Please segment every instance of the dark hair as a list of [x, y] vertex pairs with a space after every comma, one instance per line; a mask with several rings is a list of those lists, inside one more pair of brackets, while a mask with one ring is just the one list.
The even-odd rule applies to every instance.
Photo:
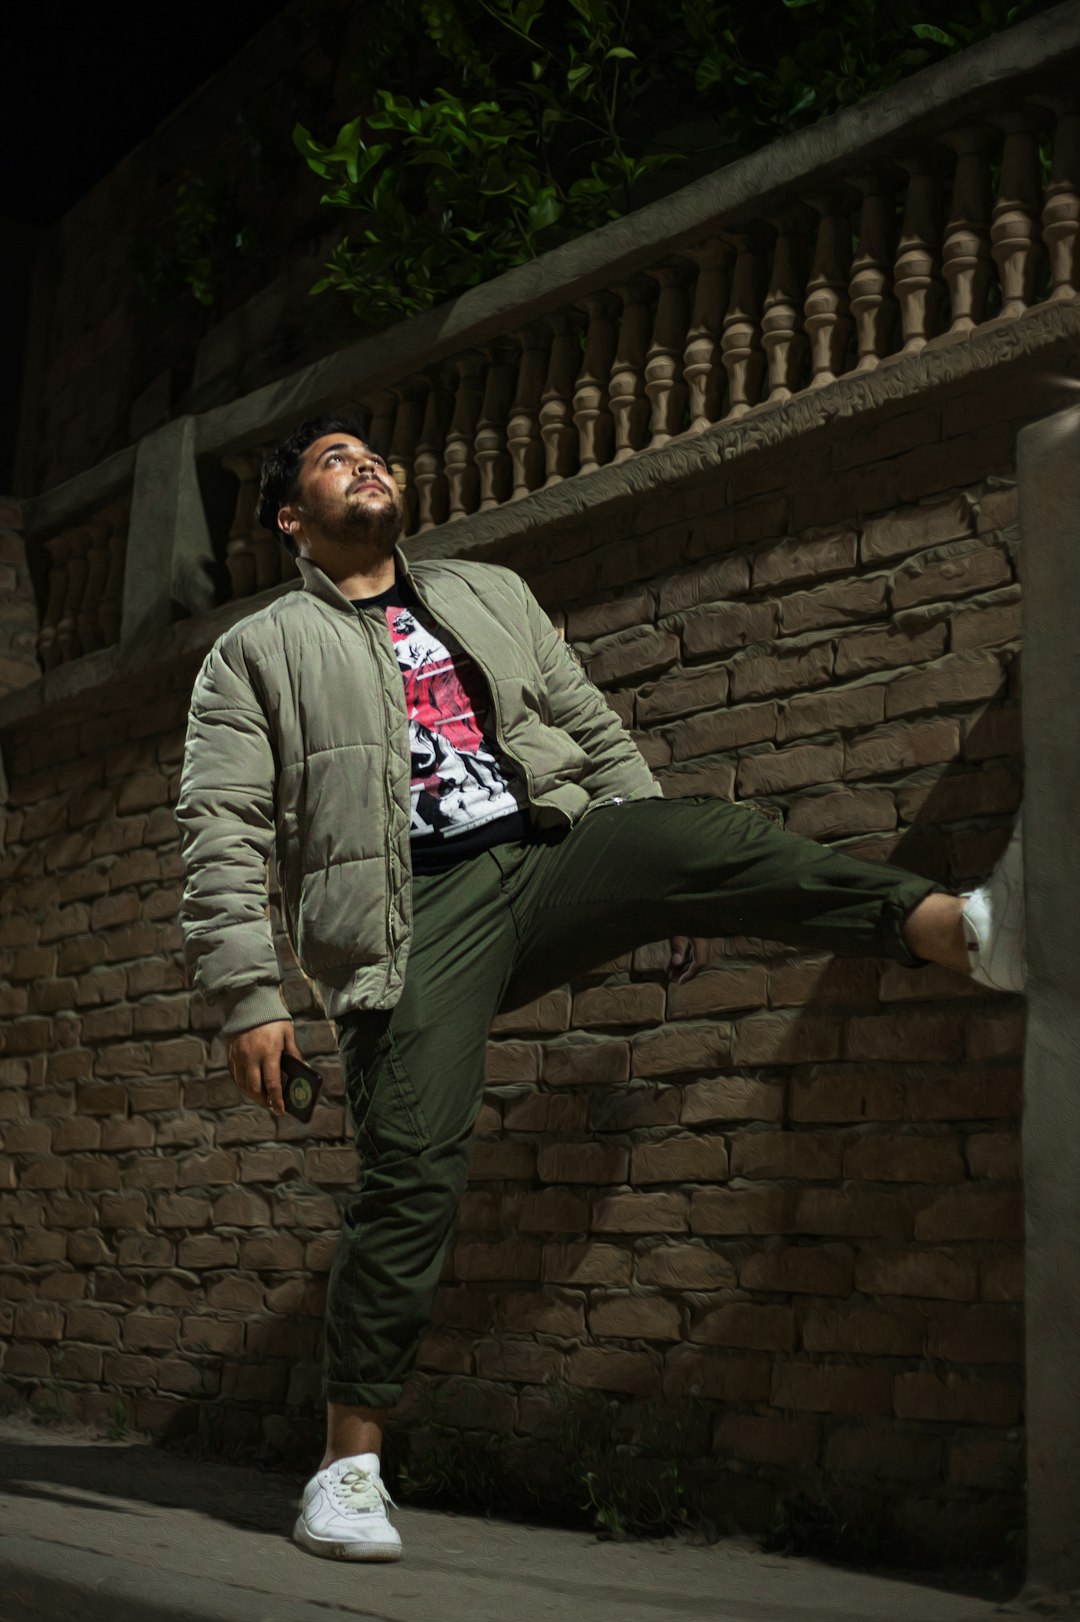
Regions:
[[358, 420], [347, 416], [329, 415], [306, 420], [293, 429], [286, 439], [266, 454], [262, 465], [257, 516], [262, 528], [277, 533], [293, 559], [297, 558], [297, 549], [292, 536], [278, 526], [278, 512], [293, 498], [301, 459], [309, 446], [323, 436], [335, 433], [344, 433], [366, 444], [365, 431]]

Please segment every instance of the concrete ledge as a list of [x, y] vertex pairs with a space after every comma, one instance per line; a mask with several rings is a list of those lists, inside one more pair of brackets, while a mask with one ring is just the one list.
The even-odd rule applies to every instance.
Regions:
[[22, 528], [28, 539], [53, 533], [73, 522], [131, 486], [134, 478], [136, 445], [128, 445], [100, 462], [36, 497], [24, 498], [22, 504]]

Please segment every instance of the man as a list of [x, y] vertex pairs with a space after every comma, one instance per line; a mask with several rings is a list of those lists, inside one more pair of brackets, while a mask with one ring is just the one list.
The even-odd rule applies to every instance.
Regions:
[[220, 636], [194, 681], [177, 817], [186, 876], [180, 923], [195, 986], [222, 1006], [230, 1072], [247, 1098], [281, 1114], [281, 1054], [301, 1055], [283, 1005], [266, 899], [266, 860], [275, 846], [284, 920], [298, 960], [335, 1027], [363, 1174], [348, 1205], [328, 1287], [325, 1339], [326, 1451], [303, 1496], [294, 1539], [313, 1554], [346, 1559], [397, 1559], [402, 1551], [378, 1469], [384, 1415], [398, 1398], [426, 1325], [466, 1174], [469, 1140], [482, 1097], [484, 1049], [491, 1017], [645, 942], [671, 937], [670, 975], [697, 973], [708, 937], [733, 933], [952, 968], [1003, 990], [1021, 990], [1025, 972], [1019, 832], [987, 885], [965, 899], [888, 864], [857, 861], [780, 830], [754, 810], [708, 796], [666, 800], [633, 742], [521, 579], [510, 569], [457, 559], [407, 563], [401, 549], [404, 503], [388, 467], [347, 418], [304, 422], [265, 461], [259, 519], [280, 534], [303, 574], [303, 589], [282, 595]]

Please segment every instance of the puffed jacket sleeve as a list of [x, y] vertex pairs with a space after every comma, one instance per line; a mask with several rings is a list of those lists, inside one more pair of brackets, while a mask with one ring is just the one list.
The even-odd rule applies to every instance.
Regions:
[[269, 1021], [291, 1018], [283, 1000], [269, 911], [267, 865], [274, 841], [275, 761], [268, 720], [252, 686], [241, 647], [236, 639], [216, 643], [202, 663], [192, 689], [179, 794], [175, 809], [185, 881], [179, 915], [185, 960], [195, 989], [223, 1010], [222, 1034], [230, 1035]]
[[556, 724], [564, 729], [589, 756], [592, 766], [587, 786], [593, 799], [662, 797], [663, 791], [625, 727], [586, 672], [577, 654], [562, 638], [524, 580], [516, 577], [524, 596], [525, 608]]

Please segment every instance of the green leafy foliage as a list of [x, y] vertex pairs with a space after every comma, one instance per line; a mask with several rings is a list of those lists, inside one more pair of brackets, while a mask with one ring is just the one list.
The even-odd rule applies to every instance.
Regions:
[[293, 141], [311, 170], [327, 184], [320, 201], [355, 217], [311, 292], [333, 289], [347, 296], [362, 323], [376, 327], [417, 313], [625, 213], [704, 170], [879, 92], [920, 66], [1005, 28], [1046, 0], [954, 0], [946, 17], [928, 0], [770, 0], [749, 9], [732, 0], [679, 0], [667, 7], [634, 6], [629, 0], [412, 0], [394, 10], [393, 23], [373, 31], [372, 52], [353, 80], [362, 111], [325, 142], [298, 123]]

